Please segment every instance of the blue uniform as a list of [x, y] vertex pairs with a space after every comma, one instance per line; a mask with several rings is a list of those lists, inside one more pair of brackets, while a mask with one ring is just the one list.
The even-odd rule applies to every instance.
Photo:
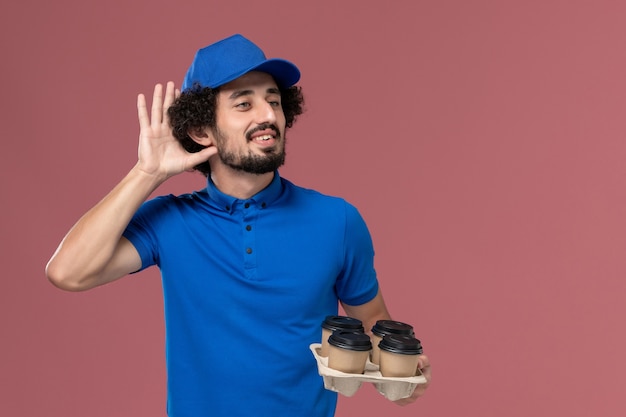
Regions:
[[373, 299], [379, 290], [373, 263], [374, 254], [370, 235], [362, 218], [356, 209], [342, 199], [328, 196], [296, 186], [276, 173], [270, 185], [247, 201], [222, 194], [209, 179], [207, 189], [190, 194], [158, 197], [143, 204], [124, 233], [141, 255], [142, 269], [154, 265], [160, 266], [163, 284], [166, 328], [166, 355], [168, 378], [168, 413], [169, 417], [242, 416], [333, 416], [336, 404], [336, 394], [326, 390], [308, 346], [320, 341], [321, 324], [326, 316], [338, 314], [338, 299], [350, 305], [360, 305]]

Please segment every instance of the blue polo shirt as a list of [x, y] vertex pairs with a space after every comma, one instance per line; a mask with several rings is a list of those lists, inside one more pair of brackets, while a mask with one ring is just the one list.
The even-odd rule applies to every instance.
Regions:
[[338, 314], [338, 299], [350, 305], [360, 305], [373, 299], [379, 290], [373, 263], [374, 252], [369, 232], [359, 212], [344, 200], [299, 187], [276, 174], [270, 185], [250, 199], [240, 200], [221, 193], [209, 179], [207, 189], [190, 194], [159, 197], [142, 204], [124, 234], [140, 253], [143, 269], [156, 264], [161, 270], [165, 306], [168, 409], [169, 417], [242, 416], [333, 416], [336, 404], [336, 394], [326, 390], [308, 346], [321, 340], [321, 322], [328, 315]]

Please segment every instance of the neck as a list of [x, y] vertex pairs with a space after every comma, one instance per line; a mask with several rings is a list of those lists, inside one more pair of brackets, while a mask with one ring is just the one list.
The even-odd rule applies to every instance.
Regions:
[[219, 165], [212, 168], [211, 175], [211, 179], [217, 188], [223, 193], [242, 200], [250, 198], [268, 186], [274, 178], [274, 172], [263, 174], [253, 174], [236, 170], [224, 165]]

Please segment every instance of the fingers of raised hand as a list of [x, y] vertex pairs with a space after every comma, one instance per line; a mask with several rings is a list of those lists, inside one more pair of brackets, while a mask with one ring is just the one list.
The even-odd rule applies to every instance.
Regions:
[[147, 109], [146, 100], [144, 94], [139, 94], [137, 99], [138, 121], [139, 119], [140, 128], [145, 128], [150, 126], [150, 120], [148, 116]]
[[159, 127], [162, 122], [163, 118], [163, 88], [162, 84], [156, 84], [154, 89], [152, 102], [151, 113], [151, 125], [155, 128]]
[[162, 122], [166, 122], [169, 123], [168, 110], [173, 103], [179, 95], [178, 91], [175, 87], [174, 83], [170, 81], [166, 85], [165, 98], [163, 102], [163, 106], [161, 110], [162, 118]]
[[168, 82], [164, 93], [162, 84], [156, 84], [154, 88], [150, 113], [149, 115], [145, 95], [139, 93], [137, 101], [138, 115], [140, 127], [145, 128], [151, 128], [155, 130], [161, 127], [163, 123], [168, 123], [169, 121], [167, 110], [173, 103], [180, 94], [180, 90], [176, 89], [174, 83], [170, 81]]

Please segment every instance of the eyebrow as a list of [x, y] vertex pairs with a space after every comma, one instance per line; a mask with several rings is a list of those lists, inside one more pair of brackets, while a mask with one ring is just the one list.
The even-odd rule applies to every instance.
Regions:
[[[240, 97], [254, 94], [254, 90], [240, 90], [233, 92], [229, 97], [229, 99], [234, 100]], [[279, 89], [274, 87], [273, 87], [266, 89], [266, 93], [271, 94], [276, 94], [280, 95], [281, 94]]]

